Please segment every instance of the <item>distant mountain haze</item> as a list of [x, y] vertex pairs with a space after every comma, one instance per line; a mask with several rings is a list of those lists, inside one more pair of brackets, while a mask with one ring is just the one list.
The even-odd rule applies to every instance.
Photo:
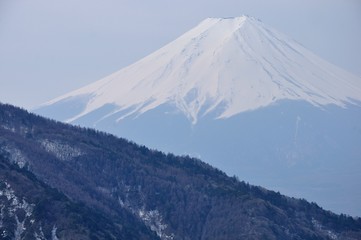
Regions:
[[233, 18], [209, 18], [167, 45], [135, 63], [91, 84], [43, 104], [35, 112], [58, 120], [106, 131], [163, 151], [196, 156], [232, 175], [237, 175], [241, 179], [279, 191], [283, 193], [317, 202], [329, 210], [361, 216], [361, 191], [358, 183], [361, 182], [361, 89], [361, 79], [323, 60], [290, 38], [252, 17], [242, 16]]

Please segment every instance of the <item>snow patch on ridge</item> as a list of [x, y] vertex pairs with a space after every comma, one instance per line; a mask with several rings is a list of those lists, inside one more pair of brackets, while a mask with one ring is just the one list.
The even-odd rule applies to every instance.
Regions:
[[138, 215], [152, 231], [156, 232], [157, 235], [162, 239], [168, 240], [169, 239], [174, 239], [174, 235], [168, 235], [164, 233], [164, 230], [166, 230], [167, 226], [166, 224], [163, 224], [163, 220], [161, 215], [158, 210], [156, 210], [146, 211], [144, 208], [139, 210]]
[[169, 231], [168, 226], [164, 221], [163, 217], [160, 212], [156, 209], [150, 209], [152, 210], [147, 209], [145, 201], [145, 197], [142, 191], [141, 186], [136, 187], [132, 187], [127, 185], [123, 182], [118, 182], [119, 187], [118, 191], [124, 196], [118, 196], [118, 202], [121, 207], [126, 209], [134, 215], [141, 219], [148, 228], [152, 231], [156, 233], [160, 239], [165, 240], [170, 240], [175, 238], [175, 235]]
[[2, 149], [0, 149], [4, 151], [9, 154], [9, 158], [11, 162], [16, 164], [21, 168], [25, 167], [25, 166], [28, 161], [27, 155], [26, 157], [23, 152], [14, 146], [9, 145], [7, 146], [6, 146]]
[[52, 141], [47, 139], [43, 139], [40, 143], [43, 148], [48, 152], [52, 153], [53, 154], [59, 159], [63, 161], [67, 161], [72, 159], [73, 158], [83, 155], [83, 152], [79, 149], [57, 141]]

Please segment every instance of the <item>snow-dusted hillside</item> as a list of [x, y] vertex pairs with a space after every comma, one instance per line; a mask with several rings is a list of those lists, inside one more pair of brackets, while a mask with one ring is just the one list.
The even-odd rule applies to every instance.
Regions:
[[293, 40], [251, 17], [244, 16], [235, 18], [209, 18], [174, 41], [139, 61], [105, 78], [46, 103], [35, 112], [59, 120], [107, 131], [160, 150], [197, 156], [232, 175], [238, 175], [241, 179], [292, 195], [314, 201], [331, 210], [361, 216], [361, 190], [357, 184], [361, 179], [361, 79], [323, 60]]

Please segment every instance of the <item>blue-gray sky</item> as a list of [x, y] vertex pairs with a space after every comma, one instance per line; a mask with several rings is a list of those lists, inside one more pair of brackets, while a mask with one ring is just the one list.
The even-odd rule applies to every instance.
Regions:
[[328, 61], [361, 77], [361, 0], [195, 0], [151, 0], [52, 0], [0, 0], [0, 101], [13, 104], [27, 108], [31, 108], [46, 101], [99, 79], [143, 57], [169, 42], [196, 25], [206, 17], [227, 17], [245, 14], [261, 19], [265, 23], [290, 36], [303, 45]]

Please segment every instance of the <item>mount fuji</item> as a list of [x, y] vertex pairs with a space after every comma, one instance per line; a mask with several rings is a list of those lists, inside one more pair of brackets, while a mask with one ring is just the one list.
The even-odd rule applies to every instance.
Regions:
[[333, 211], [361, 216], [361, 125], [361, 79], [325, 61], [290, 38], [252, 17], [242, 16], [234, 18], [209, 18], [167, 45], [135, 63], [91, 84], [43, 104], [35, 112], [58, 120], [106, 131], [163, 151], [196, 156], [231, 175], [235, 175], [242, 179], [292, 196], [305, 198]]

